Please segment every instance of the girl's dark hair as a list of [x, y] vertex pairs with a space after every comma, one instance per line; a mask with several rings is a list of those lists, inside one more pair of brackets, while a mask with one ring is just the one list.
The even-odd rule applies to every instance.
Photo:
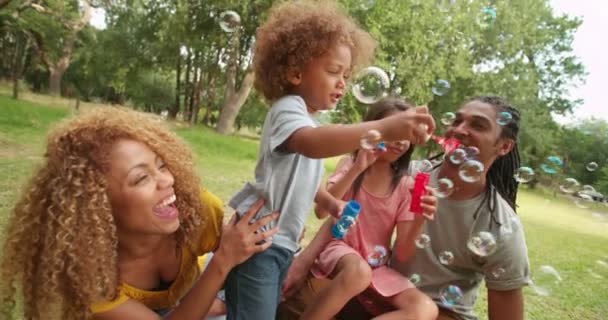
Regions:
[[[405, 111], [416, 106], [401, 99], [391, 97], [387, 97], [369, 107], [368, 111], [363, 120], [364, 121], [373, 121], [382, 119], [395, 112]], [[392, 188], [391, 193], [396, 188], [404, 174], [406, 174], [411, 158], [411, 156], [414, 150], [414, 147], [411, 143], [409, 149], [404, 154], [391, 164], [394, 173], [391, 182]], [[356, 178], [353, 184], [353, 198], [357, 195], [361, 187], [363, 180], [368, 168]], [[353, 155], [356, 160], [358, 151], [355, 151]]]

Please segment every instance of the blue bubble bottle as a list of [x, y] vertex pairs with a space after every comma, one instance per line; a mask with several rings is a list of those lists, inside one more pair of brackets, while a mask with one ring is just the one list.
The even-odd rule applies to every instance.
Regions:
[[362, 206], [357, 202], [352, 200], [347, 203], [344, 209], [340, 218], [332, 228], [332, 235], [336, 238], [342, 240], [347, 233], [350, 227], [356, 220], [356, 218], [360, 212]]

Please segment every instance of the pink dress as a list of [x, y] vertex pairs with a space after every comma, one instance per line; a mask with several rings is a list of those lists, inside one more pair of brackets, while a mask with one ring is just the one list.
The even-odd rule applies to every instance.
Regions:
[[[357, 222], [351, 226], [344, 240], [332, 239], [320, 254], [315, 262], [311, 271], [316, 278], [324, 278], [330, 275], [341, 257], [347, 254], [356, 254], [360, 256], [372, 266], [372, 279], [370, 287], [382, 296], [390, 297], [410, 288], [414, 288], [407, 278], [386, 265], [387, 261], [390, 256], [391, 238], [397, 222], [414, 220], [414, 215], [409, 210], [411, 196], [410, 189], [413, 185], [413, 179], [405, 175], [390, 195], [382, 196], [375, 195], [369, 192], [362, 186], [354, 199], [361, 204], [361, 211], [357, 218]], [[353, 165], [353, 161], [351, 159], [342, 162], [333, 175], [329, 178], [328, 186], [340, 180]], [[344, 195], [343, 200], [353, 200], [353, 190], [351, 189]]]

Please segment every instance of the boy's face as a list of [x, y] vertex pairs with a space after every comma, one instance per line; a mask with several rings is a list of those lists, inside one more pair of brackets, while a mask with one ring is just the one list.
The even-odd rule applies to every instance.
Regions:
[[346, 88], [346, 81], [350, 73], [351, 59], [351, 52], [349, 47], [345, 45], [336, 45], [330, 49], [323, 55], [312, 60], [309, 64], [305, 66], [301, 72], [289, 77], [290, 81], [294, 87], [293, 92], [299, 95], [305, 100], [307, 107], [309, 113], [315, 113], [322, 110], [330, 110], [335, 108], [340, 99], [344, 96]]

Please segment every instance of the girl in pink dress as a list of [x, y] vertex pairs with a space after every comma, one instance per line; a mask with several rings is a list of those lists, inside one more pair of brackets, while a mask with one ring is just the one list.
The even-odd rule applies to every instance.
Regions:
[[[406, 278], [386, 265], [390, 252], [392, 234], [396, 227], [397, 234], [393, 259], [406, 260], [413, 256], [415, 249], [415, 240], [420, 233], [426, 217], [431, 219], [436, 210], [436, 198], [431, 195], [422, 196], [424, 215], [415, 215], [409, 211], [411, 196], [410, 190], [413, 186], [413, 179], [406, 174], [413, 149], [408, 141], [386, 142], [386, 151], [360, 149], [355, 155], [343, 158], [338, 164], [335, 172], [328, 180], [328, 191], [336, 197], [345, 200], [353, 199], [361, 203], [361, 212], [343, 240], [334, 239], [329, 242], [315, 261], [312, 272], [315, 277], [328, 277], [333, 279], [330, 285], [324, 289], [302, 315], [302, 319], [331, 319], [352, 298], [368, 288], [397, 310], [382, 315], [375, 319], [437, 319], [437, 307]], [[364, 121], [373, 121], [393, 115], [398, 112], [414, 112], [414, 108], [401, 100], [390, 98], [383, 100], [370, 108]]]

